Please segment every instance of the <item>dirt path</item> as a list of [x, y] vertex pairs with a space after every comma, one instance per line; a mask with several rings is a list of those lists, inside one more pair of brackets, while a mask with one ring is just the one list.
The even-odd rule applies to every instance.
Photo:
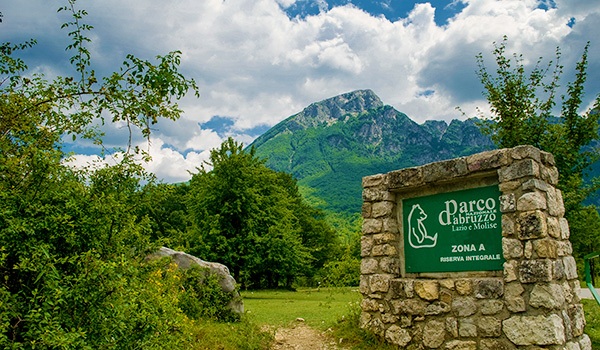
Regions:
[[322, 332], [308, 326], [302, 322], [296, 322], [288, 328], [280, 328], [275, 331], [274, 341], [271, 350], [339, 350], [346, 348], [339, 346], [333, 338], [325, 332]]

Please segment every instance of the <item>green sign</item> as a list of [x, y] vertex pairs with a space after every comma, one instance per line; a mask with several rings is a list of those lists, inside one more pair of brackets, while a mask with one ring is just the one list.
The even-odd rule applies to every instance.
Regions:
[[500, 192], [497, 185], [406, 199], [403, 200], [403, 213], [405, 268], [407, 273], [430, 272], [489, 271], [503, 270], [501, 214], [499, 208]]

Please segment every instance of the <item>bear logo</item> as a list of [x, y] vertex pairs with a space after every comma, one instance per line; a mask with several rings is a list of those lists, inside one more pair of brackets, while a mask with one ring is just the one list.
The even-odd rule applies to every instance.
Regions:
[[428, 248], [435, 247], [437, 243], [437, 233], [433, 236], [429, 236], [426, 228], [423, 222], [427, 217], [427, 215], [424, 211], [419, 204], [414, 204], [408, 216], [408, 228], [409, 244], [414, 248]]

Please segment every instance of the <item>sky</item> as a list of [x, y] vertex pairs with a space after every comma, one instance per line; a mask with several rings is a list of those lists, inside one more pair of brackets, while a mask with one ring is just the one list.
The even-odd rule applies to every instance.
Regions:
[[[190, 95], [178, 103], [185, 112], [177, 122], [165, 121], [155, 126], [150, 145], [140, 142], [152, 154], [152, 161], [145, 167], [166, 182], [186, 181], [209, 155], [209, 151], [230, 136], [247, 145], [266, 130], [311, 104], [340, 94], [360, 89], [371, 89], [387, 104], [406, 114], [415, 121], [464, 119], [474, 115], [477, 107], [484, 111], [488, 109], [477, 74], [476, 54], [482, 53], [489, 70], [494, 71], [492, 49], [504, 36], [508, 37], [507, 53], [521, 53], [529, 69], [543, 56], [545, 62], [555, 59], [556, 47], [561, 49], [560, 61], [564, 68], [562, 87], [574, 79], [574, 68], [586, 44], [590, 40], [588, 79], [583, 107], [589, 109], [600, 88], [600, 0], [515, 0], [467, 0], [418, 2], [399, 0], [106, 0], [78, 0], [77, 6], [88, 11], [85, 22], [95, 27], [90, 34], [93, 66], [100, 75], [117, 70], [128, 53], [147, 59], [176, 50], [182, 51], [181, 73], [196, 80], [200, 90], [200, 98]], [[66, 31], [59, 26], [69, 19], [67, 13], [55, 11], [67, 1], [42, 0], [1, 0], [0, 41], [17, 43], [34, 37], [39, 44], [22, 54], [31, 71], [51, 77], [69, 74]], [[126, 130], [120, 125], [106, 126], [106, 145], [122, 146], [127, 140]], [[82, 164], [94, 158], [96, 151], [84, 143], [68, 145], [76, 154], [74, 164]]]

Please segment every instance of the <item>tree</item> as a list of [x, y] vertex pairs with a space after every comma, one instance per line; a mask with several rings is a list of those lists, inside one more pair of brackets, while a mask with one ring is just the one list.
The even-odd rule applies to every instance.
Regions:
[[585, 46], [580, 60], [577, 64], [575, 80], [567, 85], [566, 94], [561, 97], [561, 111], [559, 116], [554, 116], [558, 84], [563, 68], [559, 63], [560, 49], [556, 49], [556, 61], [542, 66], [542, 57], [527, 75], [523, 56], [515, 54], [510, 57], [506, 56], [507, 37], [499, 44], [494, 43], [493, 52], [497, 66], [495, 74], [488, 72], [482, 54], [477, 55], [478, 71], [477, 73], [485, 89], [484, 94], [490, 104], [491, 122], [482, 123], [482, 131], [491, 136], [498, 147], [513, 147], [518, 145], [529, 144], [553, 154], [560, 174], [558, 187], [563, 191], [567, 219], [570, 223], [576, 255], [583, 255], [591, 249], [600, 249], [599, 243], [589, 245], [586, 237], [593, 235], [592, 241], [600, 242], [598, 227], [589, 227], [598, 222], [596, 206], [585, 206], [585, 202], [598, 188], [598, 179], [586, 179], [591, 166], [600, 156], [593, 144], [598, 142], [598, 135], [600, 115], [600, 93], [596, 98], [594, 106], [583, 114], [579, 113], [584, 93], [589, 43]]
[[161, 118], [177, 119], [181, 112], [176, 103], [189, 90], [197, 92], [196, 84], [179, 73], [180, 54], [176, 52], [157, 57], [157, 64], [128, 55], [119, 71], [99, 78], [92, 68], [91, 54], [84, 45], [91, 40], [84, 33], [92, 28], [82, 22], [87, 12], [76, 9], [74, 0], [70, 0], [60, 10], [71, 14], [71, 21], [65, 24], [72, 42], [67, 48], [74, 53], [70, 60], [74, 68], [74, 75], [50, 79], [40, 74], [28, 75], [28, 66], [14, 54], [35, 45], [34, 40], [21, 44], [4, 43], [0, 45], [0, 186], [0, 348], [139, 348], [186, 347], [189, 323], [177, 304], [182, 291], [177, 274], [165, 262], [147, 263], [143, 258], [156, 247], [150, 240], [152, 227], [146, 217], [139, 216], [137, 210], [140, 200], [141, 182], [153, 180], [133, 159], [131, 141], [119, 164], [99, 169], [76, 170], [66, 166], [62, 143], [65, 136], [89, 138], [101, 145], [103, 135], [92, 126], [95, 121], [120, 121], [149, 138], [151, 125]]
[[210, 162], [212, 170], [207, 170], [203, 165], [190, 181], [189, 207], [194, 225], [191, 252], [198, 256], [223, 263], [231, 269], [236, 280], [246, 287], [261, 288], [290, 287], [297, 276], [311, 274], [328, 259], [327, 253], [335, 242], [335, 234], [324, 222], [320, 213], [305, 204], [299, 194], [296, 183], [290, 175], [276, 172], [266, 167], [263, 160], [256, 158], [253, 148], [244, 152], [243, 145], [230, 138], [218, 148], [211, 151]]

